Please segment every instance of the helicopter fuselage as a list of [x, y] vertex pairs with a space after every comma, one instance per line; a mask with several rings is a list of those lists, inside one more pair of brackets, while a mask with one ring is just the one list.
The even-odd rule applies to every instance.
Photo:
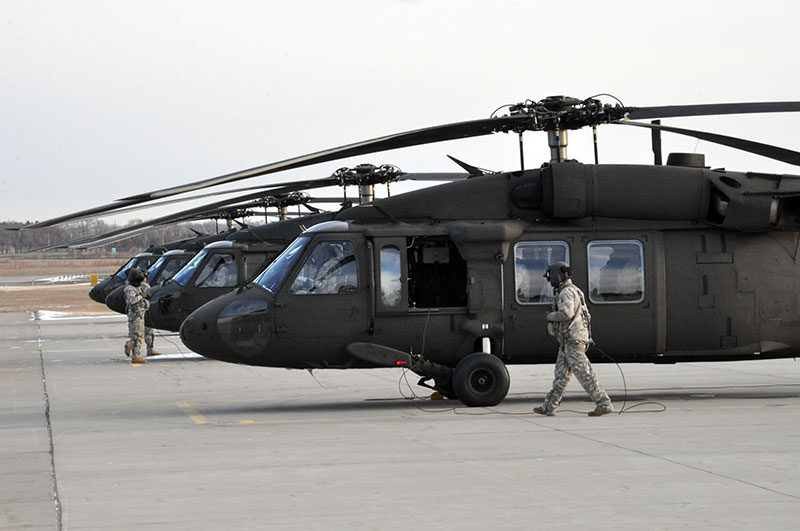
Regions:
[[[567, 163], [549, 170], [561, 179], [549, 182], [545, 170], [491, 175], [413, 192], [341, 212], [337, 221], [318, 225], [300, 236], [252, 285], [209, 302], [187, 318], [180, 331], [185, 345], [205, 356], [235, 363], [296, 368], [354, 368], [408, 363], [401, 353], [450, 369], [473, 352], [486, 352], [508, 364], [553, 362], [557, 348], [547, 334], [544, 322], [554, 296], [543, 276], [547, 264], [561, 260], [571, 263], [574, 282], [585, 292], [592, 315], [592, 334], [597, 345], [617, 362], [670, 362], [751, 359], [794, 356], [800, 349], [798, 238], [794, 203], [775, 203], [775, 195], [756, 193], [761, 185], [790, 192], [773, 178], [694, 168], [642, 167], [601, 167]], [[397, 351], [397, 360], [362, 354], [364, 344]], [[326, 258], [339, 264], [326, 270], [320, 263]], [[584, 186], [561, 186], [570, 177]], [[638, 184], [627, 175], [639, 171]]]

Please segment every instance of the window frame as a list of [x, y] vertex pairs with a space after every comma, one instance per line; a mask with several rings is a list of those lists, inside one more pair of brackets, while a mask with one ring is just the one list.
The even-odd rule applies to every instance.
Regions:
[[[571, 250], [569, 242], [565, 240], [526, 240], [524, 241], [519, 241], [515, 244], [513, 249], [514, 253], [513, 255], [514, 259], [513, 265], [514, 269], [514, 297], [517, 304], [528, 306], [541, 305], [550, 305], [555, 298], [555, 294], [552, 294], [552, 298], [546, 301], [522, 301], [519, 297], [519, 284], [517, 254], [517, 250], [522, 247], [545, 246], [556, 246], [563, 247], [565, 251], [564, 261], [568, 264], [571, 264]], [[542, 271], [542, 279], [545, 284], [550, 285], [544, 277], [546, 267]], [[552, 293], [552, 287], [549, 288]], [[525, 269], [526, 272], [530, 270]]]
[[[586, 250], [587, 276], [587, 293], [588, 299], [592, 304], [611, 305], [621, 305], [641, 304], [646, 298], [646, 281], [645, 262], [644, 245], [642, 241], [635, 239], [612, 239], [610, 240], [593, 240], [587, 243]], [[597, 300], [594, 296], [594, 289], [599, 285], [599, 274], [603, 267], [598, 268], [596, 274], [592, 266], [592, 246], [612, 246], [615, 244], [635, 245], [638, 249], [639, 262], [640, 268], [638, 272], [639, 284], [641, 291], [640, 297], [635, 300]]]
[[[307, 248], [302, 261], [296, 264], [297, 270], [295, 274], [290, 277], [290, 281], [287, 285], [287, 291], [289, 295], [301, 297], [312, 296], [331, 296], [352, 295], [358, 293], [361, 285], [361, 280], [359, 277], [359, 265], [358, 250], [354, 240], [346, 238], [327, 238], [315, 240], [310, 248]], [[351, 255], [353, 259], [352, 264], [356, 267], [353, 276], [355, 283], [354, 290], [348, 290], [332, 292], [308, 292], [295, 291], [295, 285], [304, 268], [318, 247], [324, 244], [338, 244], [343, 246], [348, 243], [352, 252], [350, 255], [344, 254], [343, 259]], [[345, 266], [349, 266], [348, 262]]]

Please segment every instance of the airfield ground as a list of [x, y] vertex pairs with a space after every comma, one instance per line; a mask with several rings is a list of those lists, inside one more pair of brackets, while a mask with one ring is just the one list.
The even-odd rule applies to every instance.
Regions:
[[[454, 401], [434, 401], [398, 369], [305, 372], [232, 365], [201, 358], [187, 351], [175, 334], [156, 336], [156, 346], [162, 353], [143, 366], [131, 366], [124, 357], [125, 317], [117, 314], [87, 315], [78, 310], [36, 307], [56, 302], [55, 295], [39, 297], [32, 292], [11, 311], [0, 312], [0, 529], [519, 529], [796, 529], [800, 511], [800, 367], [794, 360], [670, 365], [622, 365], [626, 385], [614, 364], [595, 366], [617, 408], [649, 402], [622, 414], [589, 419], [590, 403], [574, 381], [556, 418], [533, 415], [552, 379], [552, 366], [510, 366], [512, 385], [508, 399], [493, 408], [466, 408]], [[86, 285], [63, 292], [88, 300]], [[0, 308], [8, 305], [7, 291], [0, 291]]]
[[86, 283], [93, 273], [102, 278], [111, 274], [118, 269], [121, 264], [119, 260], [100, 259], [96, 260], [34, 260], [18, 258], [16, 259], [0, 259], [0, 312], [38, 311], [42, 310], [68, 313], [72, 315], [110, 315], [114, 313], [105, 306], [89, 299]]

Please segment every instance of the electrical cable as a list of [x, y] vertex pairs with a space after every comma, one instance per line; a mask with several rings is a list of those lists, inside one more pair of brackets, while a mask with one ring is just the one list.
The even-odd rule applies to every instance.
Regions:
[[[667, 407], [662, 403], [655, 401], [647, 401], [641, 402], [627, 406], [627, 395], [628, 395], [626, 378], [618, 362], [600, 348], [593, 344], [593, 348], [595, 349], [616, 365], [620, 373], [623, 384], [623, 402], [621, 408], [616, 412], [619, 416], [623, 413], [654, 413], [667, 411]], [[430, 413], [436, 413], [451, 412], [456, 415], [468, 415], [475, 416], [498, 415], [519, 416], [532, 415], [537, 414], [532, 411], [516, 412], [493, 411], [475, 412], [462, 412], [459, 410], [472, 410], [472, 408], [467, 406], [456, 406], [439, 409], [429, 409], [418, 406], [414, 406], [420, 411]], [[413, 401], [432, 401], [431, 397], [425, 397], [417, 395], [410, 383], [407, 376], [410, 369], [404, 368], [398, 381], [398, 391], [403, 399]], [[661, 409], [657, 409], [638, 411], [631, 411], [646, 405], [654, 405]], [[572, 412], [582, 414], [586, 411], [582, 411], [567, 409], [562, 409], [561, 412]], [[402, 388], [404, 382], [411, 394], [407, 396]], [[424, 349], [424, 332], [423, 334], [423, 351]]]
[[619, 371], [622, 378], [623, 386], [623, 401], [622, 405], [617, 413], [618, 415], [624, 412], [628, 412], [632, 409], [645, 405], [655, 405], [660, 407], [663, 409], [648, 411], [636, 411], [639, 412], [662, 412], [667, 410], [666, 406], [661, 403], [653, 401], [643, 402], [638, 403], [626, 408], [628, 391], [627, 390], [627, 385], [625, 376], [618, 362], [596, 345], [593, 342], [591, 346], [615, 364]]
[[159, 329], [156, 329], [158, 332], [157, 336], [166, 341], [175, 347], [176, 347], [179, 353], [184, 359], [188, 359], [186, 355], [177, 343], [174, 342], [169, 339], [162, 333], [163, 331]]

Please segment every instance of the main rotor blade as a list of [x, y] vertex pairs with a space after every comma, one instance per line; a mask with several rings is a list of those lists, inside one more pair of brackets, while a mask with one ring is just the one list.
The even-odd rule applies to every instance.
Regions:
[[[297, 184], [271, 190], [266, 195], [263, 191], [245, 195], [182, 211], [128, 226], [94, 236], [83, 243], [89, 243], [123, 235], [155, 226], [195, 219], [202, 214], [210, 213], [248, 201], [260, 198], [269, 195], [280, 195], [295, 191], [322, 186], [324, 179], [315, 181], [311, 185], [308, 181]], [[326, 186], [336, 185], [334, 178], [327, 178], [328, 182]]]
[[396, 180], [399, 181], [406, 180], [429, 181], [449, 181], [447, 182], [464, 180], [472, 176], [469, 173], [459, 172], [427, 173], [416, 173], [413, 172], [409, 173], [402, 173], [397, 176]]
[[21, 227], [17, 230], [41, 228], [53, 226], [58, 224], [132, 212], [138, 210], [146, 208], [153, 208], [181, 202], [250, 190], [259, 190], [266, 192], [272, 189], [320, 182], [319, 179], [277, 183], [267, 185], [248, 187], [202, 194], [186, 198], [174, 199], [148, 205], [130, 207], [130, 205], [139, 205], [147, 201], [133, 201], [123, 200], [57, 217]]
[[644, 107], [630, 107], [624, 108], [628, 119], [653, 119], [658, 118], [738, 114], [784, 112], [795, 112], [800, 111], [800, 102], [792, 101], [785, 102], [762, 102], [684, 105]]
[[532, 120], [529, 115], [496, 117], [442, 125], [412, 131], [389, 135], [300, 156], [244, 170], [183, 185], [132, 196], [118, 200], [124, 202], [141, 202], [206, 188], [213, 186], [272, 173], [355, 156], [419, 145], [491, 134], [496, 132], [512, 130], [519, 125]]
[[625, 121], [611, 122], [614, 124], [626, 125], [664, 131], [692, 137], [759, 155], [790, 164], [800, 166], [800, 152], [761, 143], [733, 137], [711, 133], [668, 126], [644, 123]]
[[[143, 227], [134, 230], [129, 233], [124, 233], [115, 237], [110, 237], [107, 239], [101, 239], [103, 235], [96, 235], [83, 237], [68, 241], [26, 251], [25, 254], [30, 253], [50, 250], [55, 249], [78, 248], [91, 248], [109, 243], [125, 240], [135, 236], [150, 229], [152, 227]], [[87, 246], [91, 243], [91, 247]]]

